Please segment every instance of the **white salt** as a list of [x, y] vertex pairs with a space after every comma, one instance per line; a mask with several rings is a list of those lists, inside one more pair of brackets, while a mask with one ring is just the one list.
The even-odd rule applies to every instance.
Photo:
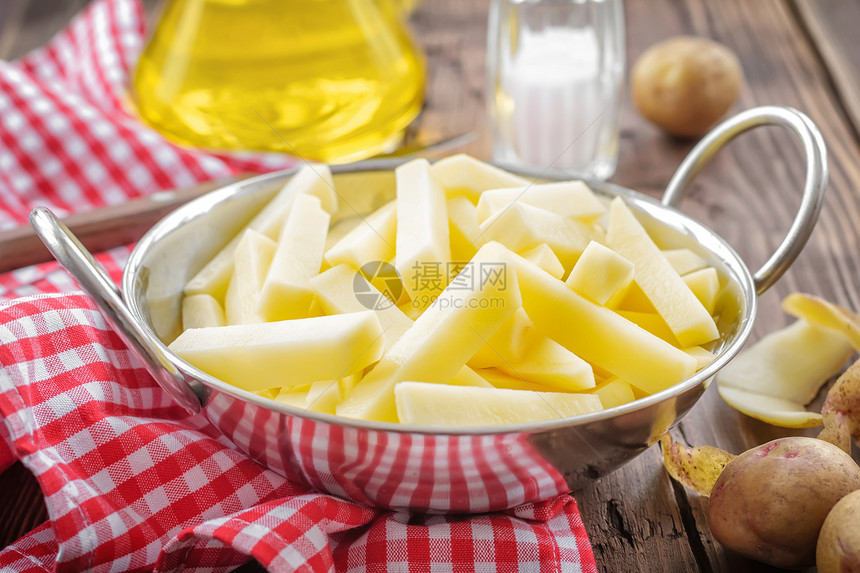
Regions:
[[557, 169], [582, 169], [597, 157], [601, 130], [601, 115], [615, 103], [606, 99], [607, 89], [601, 85], [599, 44], [593, 29], [549, 27], [537, 32], [521, 29], [518, 49], [508, 63], [509, 68], [503, 76], [501, 88], [507, 101], [507, 129], [509, 142], [515, 142], [515, 152], [520, 160], [536, 166]]

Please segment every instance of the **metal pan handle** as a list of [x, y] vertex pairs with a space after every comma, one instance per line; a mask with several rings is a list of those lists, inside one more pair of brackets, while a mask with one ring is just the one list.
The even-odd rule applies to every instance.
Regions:
[[782, 243], [758, 271], [753, 274], [757, 294], [762, 294], [780, 278], [797, 257], [807, 241], [814, 227], [823, 203], [828, 178], [826, 146], [819, 130], [806, 115], [792, 108], [779, 106], [763, 106], [744, 111], [721, 123], [706, 135], [692, 150], [680, 165], [668, 184], [662, 199], [663, 205], [676, 207], [688, 190], [689, 184], [714, 154], [735, 137], [751, 129], [765, 125], [776, 125], [786, 127], [801, 141], [806, 161], [806, 172], [801, 203], [798, 212]]
[[143, 362], [146, 369], [173, 400], [191, 414], [199, 412], [201, 408], [200, 400], [173, 363], [166, 357], [157, 344], [138, 324], [121, 298], [119, 290], [102, 267], [64, 224], [47, 208], [37, 207], [30, 214], [31, 225], [42, 241], [57, 260], [77, 281], [85, 292], [92, 298], [106, 320], [127, 345], [132, 349]]

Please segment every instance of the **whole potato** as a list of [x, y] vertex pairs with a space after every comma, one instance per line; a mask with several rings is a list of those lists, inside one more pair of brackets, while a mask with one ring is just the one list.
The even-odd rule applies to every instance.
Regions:
[[697, 136], [703, 134], [719, 120], [730, 108], [739, 94], [743, 79], [740, 63], [732, 51], [722, 45], [707, 39], [691, 37], [678, 37], [656, 44], [643, 53], [633, 67], [631, 80], [633, 102], [641, 115], [669, 133], [684, 137]]
[[819, 573], [860, 573], [860, 489], [842, 498], [832, 509], [825, 520], [819, 535], [816, 551], [816, 561]]
[[723, 470], [712, 489], [707, 511], [707, 520], [714, 537], [725, 546], [749, 557], [778, 567], [797, 568], [814, 564], [816, 543], [823, 522], [833, 506], [845, 495], [860, 488], [860, 467], [841, 449], [825, 441], [807, 437], [790, 437], [775, 440], [747, 451], [733, 459]]

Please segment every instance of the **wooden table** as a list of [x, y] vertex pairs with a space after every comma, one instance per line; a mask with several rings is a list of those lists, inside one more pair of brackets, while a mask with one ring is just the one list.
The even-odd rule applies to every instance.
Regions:
[[[857, 139], [860, 132], [860, 41], [854, 30], [860, 19], [860, 3], [856, 0], [723, 0], [627, 0], [628, 64], [655, 42], [681, 33], [714, 38], [735, 50], [742, 63], [747, 81], [734, 111], [764, 104], [790, 105], [807, 113], [820, 127], [829, 148], [830, 188], [818, 227], [800, 258], [778, 284], [761, 297], [754, 339], [791, 321], [779, 309], [780, 298], [793, 290], [814, 293], [854, 309], [860, 309], [860, 156]], [[664, 472], [656, 446], [618, 471], [576, 494], [601, 572], [666, 571], [764, 571], [763, 566], [725, 551], [710, 535], [705, 520], [706, 500], [671, 482]], [[787, 134], [771, 127], [748, 134], [717, 155], [697, 180], [684, 209], [722, 234], [754, 269], [777, 247], [797, 208], [803, 171], [800, 150]], [[415, 133], [430, 139], [471, 127], [478, 136], [464, 151], [489, 159], [491, 142], [483, 110], [484, 52], [487, 0], [426, 0], [411, 19], [428, 57], [430, 79], [427, 91], [427, 107]], [[636, 114], [626, 97], [624, 103], [619, 170], [611, 180], [657, 197], [693, 142], [668, 139]], [[789, 432], [743, 417], [723, 403], [712, 388], [673, 433], [688, 444], [712, 444], [736, 453]], [[50, 0], [31, 0], [0, 4], [0, 56], [11, 57], [40, 44], [86, 1], [66, 2], [63, 12]], [[0, 546], [10, 542], [47, 518], [36, 483], [18, 463], [0, 476]]]

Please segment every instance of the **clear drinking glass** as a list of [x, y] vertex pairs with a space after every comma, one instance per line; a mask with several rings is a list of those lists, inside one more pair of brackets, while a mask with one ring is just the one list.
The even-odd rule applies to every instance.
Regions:
[[494, 133], [493, 160], [499, 164], [535, 170], [562, 172], [581, 177], [605, 179], [615, 173], [619, 135], [619, 113], [623, 84], [625, 51], [623, 6], [621, 0], [492, 0], [489, 14], [487, 62], [487, 102]]

